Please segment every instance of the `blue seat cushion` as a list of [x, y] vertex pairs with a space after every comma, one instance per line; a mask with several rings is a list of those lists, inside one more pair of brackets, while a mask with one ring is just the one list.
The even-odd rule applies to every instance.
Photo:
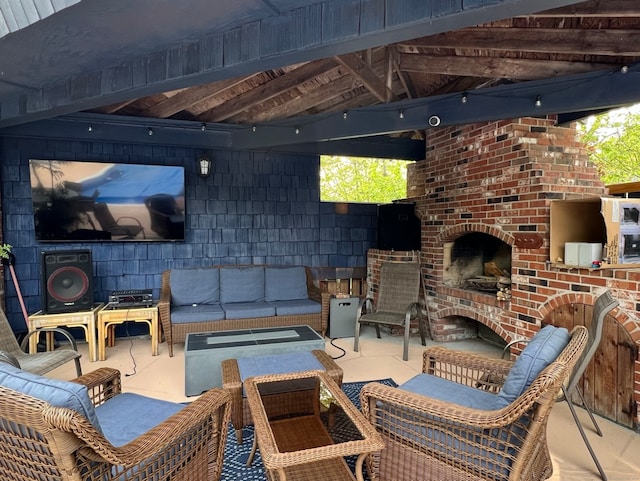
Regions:
[[148, 431], [185, 407], [181, 404], [147, 397], [132, 393], [124, 393], [116, 396], [96, 407], [96, 413], [106, 439], [116, 447], [125, 445]]
[[48, 378], [27, 372], [6, 363], [0, 361], [0, 385], [44, 401], [53, 406], [73, 409], [86, 418], [97, 430], [101, 432], [101, 426], [92, 402], [89, 396], [86, 386], [77, 383]]
[[[249, 377], [272, 374], [281, 374], [313, 370], [325, 370], [324, 367], [311, 351], [295, 351], [268, 355], [262, 355], [253, 357], [239, 358], [237, 360], [240, 377], [243, 382]], [[276, 383], [271, 385], [261, 386], [261, 393], [266, 394], [271, 394], [295, 391], [305, 390], [313, 388], [315, 381], [308, 379], [299, 379], [286, 383], [286, 385]], [[243, 386], [243, 396], [245, 395]]]
[[199, 304], [215, 304], [220, 302], [219, 268], [207, 267], [205, 268], [179, 269], [172, 269], [170, 273], [171, 303], [177, 306]]
[[471, 408], [483, 410], [491, 410], [496, 409], [495, 406], [497, 395], [489, 392], [461, 384], [429, 374], [418, 374], [398, 387], [400, 389], [444, 401]]
[[265, 268], [265, 301], [269, 302], [274, 301], [284, 301], [308, 299], [306, 272], [304, 266], [269, 266]]
[[324, 370], [323, 366], [311, 351], [299, 351], [297, 352], [291, 352], [238, 358], [237, 362], [241, 380], [243, 381], [250, 377], [269, 374], [280, 374], [310, 370]]
[[269, 302], [269, 304], [275, 308], [276, 316], [293, 315], [316, 314], [321, 312], [321, 303], [308, 299], [300, 299], [298, 300], [279, 301]]
[[242, 319], [260, 317], [271, 317], [275, 316], [275, 307], [264, 302], [239, 302], [235, 303], [222, 304], [222, 309], [224, 310], [226, 319]]
[[235, 303], [264, 301], [265, 291], [265, 286], [264, 267], [260, 266], [256, 267], [252, 266], [247, 267], [231, 266], [220, 267], [220, 301], [222, 304]]
[[556, 359], [569, 342], [570, 336], [566, 328], [558, 328], [551, 325], [547, 325], [535, 334], [525, 347], [513, 365], [496, 399], [496, 410], [510, 404], [518, 398], [547, 366]]
[[171, 322], [176, 324], [185, 323], [200, 322], [222, 320], [225, 318], [225, 312], [219, 304], [200, 304], [194, 306], [190, 305], [184, 306], [173, 306], [171, 309]]
[[[511, 464], [512, 448], [505, 449], [504, 438], [496, 436], [495, 440], [486, 441], [482, 428], [477, 428], [479, 437], [472, 436], [472, 430], [465, 434], [466, 439], [455, 435], [455, 427], [451, 431], [439, 429], [435, 427], [425, 428], [433, 420], [439, 420], [426, 413], [421, 413], [424, 423], [419, 420], [402, 422], [393, 417], [389, 417], [389, 422], [394, 424], [389, 427], [396, 435], [418, 443], [424, 443], [432, 449], [440, 451], [443, 456], [458, 457], [474, 464], [497, 470], [501, 475], [507, 475], [506, 468], [499, 468]], [[428, 374], [418, 374], [398, 387], [399, 389], [426, 396], [465, 407], [484, 411], [497, 409], [496, 404], [497, 395], [489, 392], [461, 384]], [[509, 439], [516, 444], [520, 444], [520, 439], [516, 436]], [[381, 402], [380, 407], [383, 411], [388, 408]], [[526, 421], [526, 416], [522, 419]]]

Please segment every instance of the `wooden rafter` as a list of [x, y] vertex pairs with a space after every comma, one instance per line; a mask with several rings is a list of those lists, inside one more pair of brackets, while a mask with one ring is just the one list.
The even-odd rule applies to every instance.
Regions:
[[356, 78], [381, 102], [387, 102], [389, 98], [395, 99], [395, 96], [392, 92], [390, 96], [387, 91], [387, 87], [374, 71], [370, 68], [362, 57], [356, 53], [352, 53], [335, 57], [335, 59], [351, 72], [352, 75]]
[[531, 80], [544, 78], [552, 76], [573, 74], [605, 69], [611, 66], [604, 64], [586, 63], [543, 60], [513, 59], [508, 58], [492, 57], [436, 56], [406, 54], [399, 54], [400, 68], [405, 71], [424, 73], [463, 76], [468, 76], [490, 78], [507, 78], [521, 80]]

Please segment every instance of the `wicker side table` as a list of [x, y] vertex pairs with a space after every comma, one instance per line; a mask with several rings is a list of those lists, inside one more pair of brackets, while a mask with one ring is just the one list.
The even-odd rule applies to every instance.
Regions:
[[[247, 464], [252, 463], [256, 448], [260, 449], [262, 460], [270, 480], [302, 479], [306, 481], [345, 480], [363, 481], [363, 465], [366, 454], [384, 449], [384, 443], [380, 435], [359, 410], [352, 404], [339, 386], [323, 371], [306, 371], [297, 373], [259, 376], [245, 380], [244, 386], [255, 425], [255, 433], [253, 449]], [[343, 421], [349, 423], [354, 434], [348, 439], [343, 439], [333, 427], [339, 415]], [[344, 456], [358, 455], [354, 474], [345, 462]], [[321, 402], [329, 394], [330, 407]], [[282, 416], [284, 410], [289, 414]]]
[[[228, 359], [221, 362], [222, 378], [222, 387], [228, 390], [232, 396], [232, 412], [231, 416], [238, 443], [242, 444], [242, 427], [253, 424], [253, 422], [247, 400], [243, 393], [243, 382], [246, 378], [256, 375], [256, 371], [241, 374], [237, 359]], [[259, 363], [263, 360], [268, 359], [272, 360], [276, 358], [282, 361], [280, 365], [282, 369], [273, 369], [271, 373], [281, 373], [292, 372], [309, 369], [324, 369], [331, 378], [341, 387], [344, 372], [324, 350], [314, 350], [312, 351], [305, 351], [253, 357], [252, 360]], [[265, 374], [264, 370], [259, 374]]]

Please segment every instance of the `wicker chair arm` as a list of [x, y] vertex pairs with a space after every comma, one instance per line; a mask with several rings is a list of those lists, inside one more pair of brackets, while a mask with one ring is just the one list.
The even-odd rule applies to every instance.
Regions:
[[402, 419], [420, 418], [420, 422], [425, 422], [425, 418], [430, 418], [438, 429], [443, 429], [447, 426], [452, 430], [464, 430], [464, 426], [475, 429], [487, 429], [498, 428], [509, 425], [521, 419], [523, 415], [529, 413], [535, 404], [541, 404], [552, 405], [567, 373], [567, 367], [560, 363], [554, 363], [546, 368], [518, 399], [504, 408], [496, 410], [480, 410], [425, 396], [374, 382], [366, 384], [362, 389], [360, 395], [362, 410], [371, 422], [375, 425], [380, 403], [394, 405], [398, 410], [403, 412]]
[[497, 392], [501, 387], [513, 364], [512, 361], [488, 357], [478, 354], [447, 349], [440, 346], [434, 346], [426, 349], [423, 353], [423, 363], [422, 372], [434, 375], [472, 387], [481, 387], [492, 392]]
[[112, 368], [103, 367], [81, 376], [72, 381], [83, 385], [87, 387], [89, 394], [94, 406], [100, 405], [107, 400], [121, 393], [121, 376], [120, 371]]
[[55, 327], [43, 327], [33, 331], [28, 332], [22, 341], [20, 347], [23, 352], [28, 352], [29, 340], [33, 335], [38, 336], [44, 332], [49, 332], [58, 333], [62, 335], [67, 339], [71, 346], [73, 350], [77, 351], [77, 343], [75, 339], [67, 330]]
[[[222, 456], [226, 439], [226, 431], [230, 418], [230, 394], [222, 389], [211, 389], [201, 395], [198, 399], [147, 432], [125, 445], [115, 448], [82, 417], [80, 423], [70, 424], [69, 429], [87, 445], [79, 451], [79, 455], [92, 462], [104, 462], [128, 469], [138, 470], [141, 466], [148, 465], [155, 458], [162, 462], [172, 464], [177, 460], [186, 460], [193, 456], [195, 452], [206, 452], [214, 447], [208, 445], [214, 441], [219, 448], [214, 450], [216, 457], [215, 461], [217, 474], [209, 479], [216, 479], [222, 467]], [[210, 476], [215, 475], [210, 470]]]

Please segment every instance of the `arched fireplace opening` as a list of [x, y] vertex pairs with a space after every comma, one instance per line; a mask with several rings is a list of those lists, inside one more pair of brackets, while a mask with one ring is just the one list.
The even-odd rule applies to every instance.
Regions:
[[480, 232], [473, 232], [462, 235], [452, 242], [446, 243], [444, 247], [444, 263], [443, 280], [445, 286], [491, 293], [496, 293], [501, 288], [509, 288], [511, 271], [511, 246], [495, 236]]
[[452, 315], [441, 318], [451, 329], [450, 335], [456, 334], [449, 340], [477, 339], [500, 349], [502, 349], [508, 344], [499, 334], [481, 322], [466, 316], [458, 315]]

